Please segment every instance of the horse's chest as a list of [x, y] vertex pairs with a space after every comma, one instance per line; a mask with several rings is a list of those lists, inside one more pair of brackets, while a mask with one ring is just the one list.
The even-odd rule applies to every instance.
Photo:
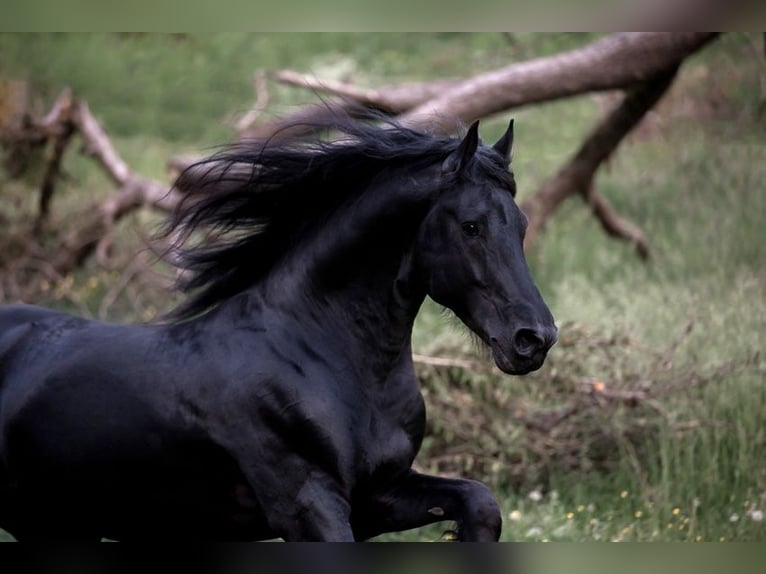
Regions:
[[361, 448], [363, 452], [363, 456], [367, 461], [371, 472], [375, 472], [381, 468], [401, 466], [408, 467], [416, 452], [416, 447], [413, 439], [403, 426], [392, 424], [388, 421], [381, 421], [376, 422], [374, 430], [370, 433], [369, 440]]
[[362, 457], [367, 463], [370, 475], [375, 476], [388, 473], [398, 473], [410, 467], [419, 449], [423, 435], [425, 423], [424, 409], [422, 405], [422, 400], [419, 396], [404, 404], [398, 404], [388, 409], [373, 409], [370, 415], [366, 440], [360, 446]]

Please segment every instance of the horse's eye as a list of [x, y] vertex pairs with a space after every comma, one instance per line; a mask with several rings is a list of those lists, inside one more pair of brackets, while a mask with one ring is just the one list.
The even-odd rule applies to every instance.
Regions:
[[464, 233], [469, 236], [477, 236], [480, 230], [479, 226], [476, 222], [471, 221], [462, 223], [462, 228]]

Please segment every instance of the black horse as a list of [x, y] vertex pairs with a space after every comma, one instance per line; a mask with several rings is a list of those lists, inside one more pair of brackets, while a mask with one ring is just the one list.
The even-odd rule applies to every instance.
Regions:
[[338, 119], [330, 127], [343, 135], [330, 141], [253, 143], [234, 146], [182, 175], [178, 184], [189, 196], [169, 225], [186, 233], [177, 253], [189, 298], [164, 324], [127, 326], [92, 321], [33, 306], [11, 305], [0, 309], [0, 526], [19, 539], [168, 539], [249, 540], [281, 537], [286, 540], [358, 540], [445, 520], [456, 521], [460, 540], [491, 541], [499, 539], [502, 515], [489, 490], [479, 482], [423, 475], [411, 467], [424, 435], [425, 413], [411, 358], [411, 330], [426, 295], [450, 309], [490, 348], [497, 366], [508, 374], [524, 374], [540, 368], [558, 330], [530, 275], [522, 249], [526, 220], [514, 201], [515, 181], [509, 169], [514, 124], [492, 148], [479, 145], [477, 121], [462, 139], [431, 136], [396, 125]]

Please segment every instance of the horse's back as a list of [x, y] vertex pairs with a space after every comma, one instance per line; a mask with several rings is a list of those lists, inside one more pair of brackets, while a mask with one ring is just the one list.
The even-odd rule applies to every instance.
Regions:
[[64, 313], [32, 305], [8, 305], [0, 307], [0, 377], [2, 373], [2, 366], [7, 357], [20, 342], [23, 337], [31, 330], [36, 322], [43, 321], [56, 317], [67, 316]]
[[69, 338], [71, 334], [92, 322], [66, 313], [32, 305], [9, 305], [0, 307], [0, 417], [7, 413], [8, 394], [18, 385], [31, 386], [45, 372], [51, 367], [51, 358], [57, 355], [65, 356], [70, 352], [64, 344]]
[[90, 444], [114, 444], [132, 428], [139, 429], [155, 422], [157, 409], [151, 400], [157, 396], [144, 392], [149, 385], [146, 366], [151, 360], [148, 350], [153, 347], [150, 331], [142, 327], [101, 323], [38, 307], [17, 305], [0, 308], [0, 458], [8, 459], [13, 450], [24, 451], [41, 463], [54, 464], [59, 455], [67, 457], [60, 438], [67, 437], [70, 449], [86, 448]]
[[0, 306], [0, 337], [8, 329], [33, 321], [46, 319], [55, 316], [67, 315], [65, 313], [34, 305], [20, 304]]

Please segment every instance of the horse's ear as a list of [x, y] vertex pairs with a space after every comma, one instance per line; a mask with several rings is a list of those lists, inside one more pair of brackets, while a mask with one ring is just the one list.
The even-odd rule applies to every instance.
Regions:
[[512, 150], [514, 135], [514, 119], [511, 119], [508, 127], [504, 135], [494, 144], [493, 149], [500, 154], [506, 163], [510, 163], [512, 155]]
[[449, 155], [444, 161], [442, 165], [442, 172], [446, 174], [453, 174], [460, 173], [468, 164], [475, 154], [478, 147], [479, 139], [478, 131], [479, 123], [479, 119], [472, 123], [463, 139], [456, 150]]

